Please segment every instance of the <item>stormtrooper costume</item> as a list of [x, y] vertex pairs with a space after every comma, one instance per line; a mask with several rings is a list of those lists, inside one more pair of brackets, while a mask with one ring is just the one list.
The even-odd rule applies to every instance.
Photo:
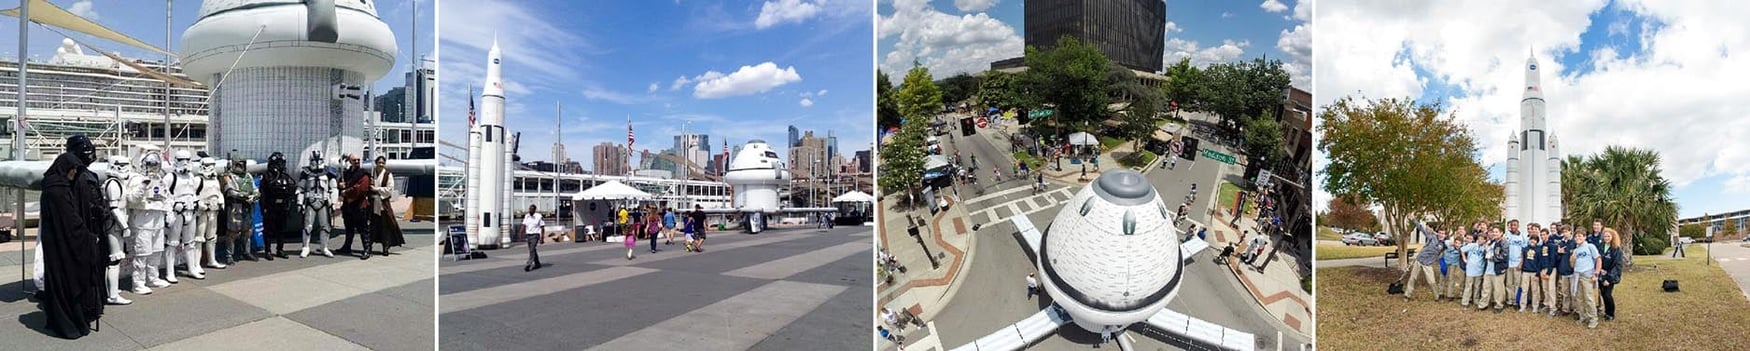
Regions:
[[206, 268], [223, 269], [228, 266], [218, 262], [215, 249], [218, 239], [218, 215], [224, 204], [222, 188], [219, 181], [222, 170], [215, 159], [208, 157], [204, 157], [200, 160], [201, 166], [198, 176], [200, 180], [200, 185], [197, 190], [196, 233], [196, 241], [200, 243], [200, 257], [205, 261], [201, 264]]
[[105, 233], [108, 237], [108, 264], [105, 270], [106, 294], [106, 303], [114, 305], [127, 305], [133, 302], [120, 296], [119, 280], [122, 262], [127, 261], [127, 255], [124, 248], [129, 237], [129, 212], [127, 206], [127, 190], [134, 171], [130, 165], [129, 159], [124, 156], [112, 156], [108, 159], [110, 170], [102, 185], [108, 208], [114, 218], [114, 222], [104, 228]]
[[152, 293], [150, 287], [160, 288], [168, 286], [169, 282], [159, 277], [158, 267], [154, 265], [165, 247], [165, 231], [171, 207], [171, 191], [169, 187], [170, 175], [163, 169], [161, 152], [155, 151], [146, 151], [139, 160], [139, 173], [132, 178], [128, 195], [130, 226], [133, 230], [134, 237], [131, 243], [134, 250], [132, 279], [133, 292], [142, 295]]
[[163, 254], [166, 280], [171, 283], [177, 283], [175, 268], [179, 257], [184, 258], [188, 276], [197, 279], [205, 279], [204, 270], [199, 266], [201, 252], [198, 247], [203, 240], [198, 235], [195, 217], [198, 204], [198, 193], [202, 184], [200, 179], [195, 173], [196, 165], [191, 164], [192, 155], [187, 149], [174, 152], [174, 170], [170, 176], [169, 184], [172, 196], [171, 211], [167, 221], [166, 240], [166, 248]]
[[338, 177], [326, 168], [319, 152], [312, 152], [309, 162], [300, 173], [298, 197], [304, 211], [303, 249], [299, 257], [307, 257], [310, 252], [311, 236], [315, 237], [323, 256], [334, 257], [327, 245], [333, 216], [333, 199], [339, 198], [336, 183]]

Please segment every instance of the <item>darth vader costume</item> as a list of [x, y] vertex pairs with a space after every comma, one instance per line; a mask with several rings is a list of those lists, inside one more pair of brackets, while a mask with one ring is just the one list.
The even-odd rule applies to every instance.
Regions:
[[99, 235], [107, 216], [107, 204], [103, 197], [98, 179], [87, 167], [95, 157], [95, 148], [84, 136], [75, 136], [68, 139], [68, 151], [57, 157], [45, 174], [42, 182], [40, 230], [44, 233], [40, 249], [45, 251], [45, 294], [41, 300], [47, 329], [62, 338], [76, 339], [90, 334], [104, 310], [104, 269], [108, 264], [106, 235]]

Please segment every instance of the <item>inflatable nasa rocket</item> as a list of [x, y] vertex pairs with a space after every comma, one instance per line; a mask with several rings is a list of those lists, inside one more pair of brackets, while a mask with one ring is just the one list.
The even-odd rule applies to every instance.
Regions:
[[506, 132], [504, 126], [504, 102], [501, 69], [501, 53], [496, 39], [489, 51], [478, 122], [470, 133], [471, 143], [468, 186], [466, 212], [468, 229], [475, 238], [474, 244], [484, 248], [496, 248], [509, 238], [504, 235], [503, 195], [506, 183]]
[[1546, 126], [1546, 104], [1541, 83], [1539, 62], [1532, 56], [1526, 61], [1525, 86], [1521, 102], [1521, 126], [1518, 132], [1510, 138], [1505, 179], [1505, 215], [1508, 220], [1516, 219], [1523, 223], [1539, 223], [1547, 225], [1563, 218], [1560, 194], [1561, 157], [1555, 137]]

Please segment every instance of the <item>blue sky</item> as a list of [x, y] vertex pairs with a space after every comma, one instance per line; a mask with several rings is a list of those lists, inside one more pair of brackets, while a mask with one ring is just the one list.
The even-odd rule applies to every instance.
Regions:
[[[881, 18], [878, 31], [879, 65], [885, 71], [904, 72], [916, 58], [941, 79], [959, 73], [985, 70], [992, 61], [1022, 56], [1024, 46], [1023, 0], [881, 0], [876, 8]], [[1200, 66], [1264, 56], [1283, 61], [1299, 87], [1310, 87], [1311, 47], [1310, 29], [1306, 26], [1311, 6], [1293, 1], [1199, 1], [1167, 1], [1164, 63], [1171, 63], [1187, 57]]]
[[[50, 0], [56, 5], [147, 43], [165, 47], [166, 1], [114, 0]], [[379, 93], [404, 84], [403, 74], [408, 71], [409, 60], [413, 57], [414, 3], [418, 2], [419, 53], [431, 53], [436, 40], [433, 36], [433, 11], [430, 0], [405, 1], [391, 0], [375, 1], [378, 16], [384, 20], [395, 34], [400, 49], [394, 67], [373, 85]], [[171, 45], [167, 48], [174, 53], [180, 51], [181, 32], [195, 22], [201, 1], [181, 0], [171, 2]], [[29, 47], [31, 56], [37, 60], [45, 61], [51, 58], [64, 37], [54, 32], [31, 25]], [[79, 40], [119, 53], [125, 57], [144, 58], [158, 60], [158, 56], [147, 51], [105, 40], [92, 38], [68, 31], [63, 31], [73, 35], [80, 36]], [[0, 54], [12, 59], [17, 55], [18, 39], [15, 35], [18, 21], [15, 17], [2, 17], [0, 21], [6, 35], [0, 35]], [[18, 7], [18, 1], [0, 0], [0, 6], [8, 9]], [[96, 54], [87, 49], [87, 54]]]
[[[445, 140], [465, 147], [467, 106], [484, 80], [485, 54], [496, 36], [504, 56], [507, 128], [521, 133], [524, 160], [550, 160], [556, 118], [564, 118], [563, 134], [569, 157], [592, 169], [590, 148], [603, 141], [624, 144], [627, 119], [631, 118], [639, 149], [668, 149], [686, 121], [692, 122], [687, 131], [710, 134], [712, 152], [720, 152], [726, 138], [732, 147], [758, 137], [783, 150], [789, 124], [822, 136], [835, 130], [843, 155], [868, 148], [872, 137], [873, 85], [870, 2], [858, 1], [785, 0], [761, 2], [689, 1], [573, 2], [441, 1], [441, 132]], [[445, 147], [444, 153], [461, 156], [461, 150]], [[563, 116], [558, 116], [555, 104], [562, 105]]]
[[[1674, 183], [1680, 217], [1689, 217], [1750, 208], [1750, 138], [1750, 127], [1741, 118], [1750, 114], [1750, 88], [1728, 78], [1750, 76], [1744, 57], [1750, 48], [1750, 28], [1742, 26], [1737, 15], [1750, 12], [1750, 4], [1731, 2], [1686, 2], [1585, 0], [1555, 3], [1512, 3], [1494, 7], [1448, 1], [1405, 3], [1389, 6], [1357, 1], [1321, 1], [1314, 47], [1321, 52], [1316, 68], [1315, 101], [1321, 107], [1344, 96], [1371, 98], [1411, 97], [1423, 102], [1439, 102], [1479, 139], [1478, 160], [1488, 168], [1493, 181], [1503, 179], [1506, 140], [1519, 128], [1519, 103], [1524, 82], [1524, 64], [1528, 55], [1539, 59], [1549, 115], [1546, 120], [1564, 155], [1595, 154], [1610, 144], [1651, 149], [1661, 154], [1663, 175]], [[1330, 195], [1315, 191], [1315, 206], [1322, 208]], [[1323, 155], [1315, 159], [1315, 168], [1323, 168]]]

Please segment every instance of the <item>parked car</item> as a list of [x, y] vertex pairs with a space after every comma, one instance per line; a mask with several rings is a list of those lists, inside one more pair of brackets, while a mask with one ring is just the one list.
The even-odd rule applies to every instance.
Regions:
[[1365, 233], [1361, 233], [1352, 233], [1342, 236], [1342, 242], [1346, 245], [1378, 245], [1379, 243], [1372, 235]]
[[1373, 235], [1375, 239], [1379, 245], [1384, 245], [1386, 246], [1395, 245], [1395, 241], [1389, 234], [1381, 232]]
[[1690, 244], [1695, 242], [1695, 239], [1688, 237], [1680, 237], [1679, 239], [1679, 243], [1684, 244]]

